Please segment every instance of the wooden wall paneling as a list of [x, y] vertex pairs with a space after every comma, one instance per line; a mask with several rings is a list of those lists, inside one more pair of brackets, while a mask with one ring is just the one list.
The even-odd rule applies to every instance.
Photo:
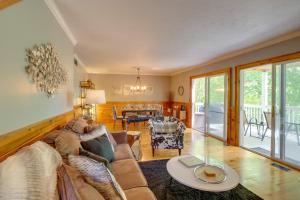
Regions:
[[[163, 107], [164, 111], [164, 115], [169, 115], [168, 112], [168, 108], [171, 108], [170, 102], [168, 101], [129, 101], [127, 102], [108, 102], [105, 104], [99, 105], [98, 104], [96, 108], [97, 110], [97, 122], [99, 123], [103, 123], [109, 125], [113, 124], [112, 107], [114, 104], [117, 108], [117, 114], [119, 115], [123, 114], [121, 113], [123, 108], [123, 107], [127, 105], [128, 104], [161, 104]], [[118, 128], [122, 127], [121, 126], [120, 127], [121, 121], [118, 125]]]
[[[191, 126], [191, 104], [188, 102], [183, 102], [174, 101], [170, 102], [170, 104], [172, 109], [176, 109], [177, 117], [179, 117], [179, 112], [181, 108], [181, 107], [183, 104], [186, 108], [186, 120], [184, 122], [189, 129]], [[177, 108], [177, 109], [175, 108], [176, 106]], [[169, 114], [172, 115], [172, 114], [173, 113]]]
[[0, 0], [0, 10], [5, 8], [22, 0]]
[[54, 117], [41, 121], [23, 128], [16, 130], [0, 136], [0, 161], [11, 155], [16, 152], [20, 148], [25, 146], [31, 144], [40, 139], [49, 132], [55, 129], [61, 128], [62, 127], [69, 121], [74, 118], [75, 112], [79, 112], [76, 110], [79, 108], [75, 108], [74, 110]]

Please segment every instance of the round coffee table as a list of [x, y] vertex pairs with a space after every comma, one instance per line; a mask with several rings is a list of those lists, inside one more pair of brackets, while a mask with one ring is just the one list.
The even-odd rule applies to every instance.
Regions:
[[[236, 187], [239, 183], [239, 176], [236, 172], [236, 171], [224, 163], [221, 163], [223, 166], [226, 173], [226, 178], [222, 183], [214, 184], [204, 182], [196, 178], [194, 174], [194, 168], [196, 167], [191, 167], [189, 168], [182, 164], [178, 159], [178, 158], [188, 156], [186, 155], [184, 156], [178, 156], [171, 159], [167, 162], [167, 170], [170, 176], [177, 181], [182, 184], [195, 189], [206, 191], [214, 192], [218, 192], [230, 190]], [[211, 164], [218, 162], [216, 160], [210, 159], [209, 162]]]

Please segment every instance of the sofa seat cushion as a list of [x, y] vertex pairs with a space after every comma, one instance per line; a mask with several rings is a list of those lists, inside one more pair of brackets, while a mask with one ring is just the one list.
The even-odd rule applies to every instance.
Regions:
[[126, 196], [127, 200], [135, 200], [139, 199], [148, 200], [156, 200], [156, 198], [152, 191], [147, 187], [139, 187], [130, 189], [124, 191]]
[[129, 145], [127, 144], [118, 144], [117, 146], [116, 144], [115, 151], [115, 160], [132, 159], [134, 159], [134, 157], [132, 153], [132, 151]]
[[111, 163], [112, 171], [117, 181], [124, 190], [133, 188], [138, 187], [144, 187], [148, 186], [147, 182], [137, 163], [134, 159], [123, 159], [125, 160], [121, 160], [115, 161]]

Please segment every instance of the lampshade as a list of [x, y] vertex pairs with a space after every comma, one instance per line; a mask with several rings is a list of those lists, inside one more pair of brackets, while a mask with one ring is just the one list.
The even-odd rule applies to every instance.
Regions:
[[87, 90], [86, 95], [86, 104], [102, 104], [106, 103], [105, 95], [105, 91], [103, 90]]

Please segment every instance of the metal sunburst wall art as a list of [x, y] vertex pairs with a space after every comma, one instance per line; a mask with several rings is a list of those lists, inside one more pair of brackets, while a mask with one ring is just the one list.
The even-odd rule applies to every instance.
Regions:
[[36, 85], [39, 91], [45, 92], [47, 94], [48, 98], [53, 97], [57, 90], [61, 85], [66, 83], [67, 79], [67, 72], [63, 68], [52, 44], [48, 43], [46, 44], [36, 45], [29, 49], [26, 49], [26, 56], [27, 66], [25, 67], [26, 71], [30, 78]]

